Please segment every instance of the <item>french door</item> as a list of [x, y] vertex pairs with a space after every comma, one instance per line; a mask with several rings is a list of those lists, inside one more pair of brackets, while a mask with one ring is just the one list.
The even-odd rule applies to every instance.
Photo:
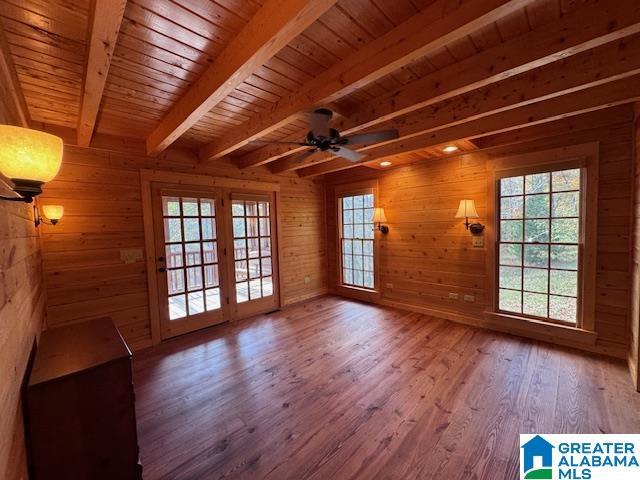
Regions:
[[229, 320], [276, 309], [279, 305], [275, 227], [274, 194], [255, 194], [224, 189], [214, 189], [153, 183], [152, 188], [153, 216], [161, 338], [167, 338], [210, 326]]
[[231, 276], [234, 282], [235, 302], [235, 316], [244, 317], [261, 312], [272, 310], [278, 307], [277, 257], [276, 252], [275, 237], [272, 233], [275, 229], [275, 217], [273, 213], [273, 194], [252, 194], [233, 192], [231, 196], [231, 204], [232, 224], [231, 233], [233, 240], [233, 260]]

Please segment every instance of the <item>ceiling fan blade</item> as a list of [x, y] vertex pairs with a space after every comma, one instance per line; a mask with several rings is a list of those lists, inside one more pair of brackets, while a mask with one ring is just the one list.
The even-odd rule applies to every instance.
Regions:
[[365, 155], [345, 147], [336, 147], [336, 150], [331, 150], [334, 154], [342, 157], [352, 162], [357, 162], [366, 156]]
[[301, 153], [292, 155], [288, 157], [287, 157], [291, 163], [301, 163], [309, 157], [318, 152], [318, 151], [319, 150], [314, 148]]
[[332, 112], [327, 109], [319, 109], [315, 111], [310, 113], [309, 116], [311, 129], [313, 136], [317, 138], [321, 137], [328, 138], [330, 137], [330, 131], [329, 124], [332, 117]]
[[280, 141], [258, 140], [252, 140], [247, 143], [254, 145], [275, 144], [293, 145], [298, 146], [307, 146], [307, 144], [305, 143], [300, 142]]
[[346, 144], [372, 144], [395, 139], [399, 138], [398, 130], [393, 129], [388, 130], [359, 134], [343, 137], [343, 140], [347, 140]]

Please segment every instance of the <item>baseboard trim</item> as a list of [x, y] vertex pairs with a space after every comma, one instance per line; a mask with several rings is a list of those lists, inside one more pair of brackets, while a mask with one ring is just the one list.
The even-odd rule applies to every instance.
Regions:
[[596, 343], [596, 334], [592, 332], [581, 331], [576, 334], [570, 335], [563, 333], [556, 334], [550, 333], [548, 327], [542, 330], [534, 328], [530, 331], [507, 326], [502, 323], [465, 315], [459, 313], [434, 309], [381, 298], [374, 302], [380, 305], [387, 306], [431, 316], [470, 326], [536, 340], [590, 352], [620, 359], [627, 359], [627, 351], [623, 347], [607, 346]]
[[330, 293], [328, 288], [325, 288], [318, 291], [303, 295], [286, 299], [285, 300], [281, 308], [282, 309], [288, 308], [292, 306], [326, 296]]

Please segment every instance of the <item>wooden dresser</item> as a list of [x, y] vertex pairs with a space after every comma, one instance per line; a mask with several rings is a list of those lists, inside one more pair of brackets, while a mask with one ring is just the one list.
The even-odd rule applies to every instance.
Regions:
[[61, 479], [68, 480], [125, 480], [142, 478], [139, 464], [130, 350], [110, 318], [102, 318], [83, 323], [47, 330], [42, 334], [29, 379], [26, 393], [25, 410], [31, 480]]

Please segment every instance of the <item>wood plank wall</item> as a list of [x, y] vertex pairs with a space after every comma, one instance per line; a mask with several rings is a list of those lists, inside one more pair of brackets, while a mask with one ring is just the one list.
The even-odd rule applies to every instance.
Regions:
[[[0, 202], [0, 403], [2, 410], [0, 417], [0, 478], [8, 480], [27, 479], [23, 424], [20, 397], [21, 387], [33, 343], [39, 335], [43, 326], [45, 310], [45, 292], [42, 279], [41, 256], [38, 233], [34, 226], [31, 206], [18, 203]], [[0, 85], [0, 124], [11, 123], [2, 100], [7, 98]], [[0, 180], [0, 195], [8, 195], [10, 192]]]
[[[480, 152], [451, 158], [428, 160], [386, 171], [360, 168], [349, 171], [349, 181], [378, 178], [380, 205], [384, 207], [391, 231], [380, 239], [380, 274], [381, 296], [374, 301], [402, 306], [469, 323], [483, 323], [482, 314], [487, 304], [487, 285], [486, 249], [473, 249], [471, 236], [460, 221], [453, 218], [461, 198], [475, 199], [481, 217], [485, 216], [487, 205], [487, 152]], [[629, 256], [630, 252], [631, 172], [631, 110], [627, 109], [627, 115], [616, 113], [615, 118], [625, 118], [623, 123], [576, 132], [573, 121], [548, 126], [542, 133], [540, 127], [533, 127], [537, 140], [522, 144], [521, 131], [508, 134], [517, 144], [497, 150], [494, 155], [508, 155], [594, 141], [600, 141], [600, 175], [599, 188], [596, 328], [598, 335], [597, 350], [624, 358], [627, 352], [630, 287]], [[327, 244], [330, 286], [336, 292], [337, 267], [336, 259], [336, 209], [333, 186], [345, 182], [345, 176], [336, 174], [327, 178]], [[464, 295], [474, 295], [475, 302], [464, 302]], [[459, 300], [448, 299], [449, 292], [458, 293]], [[563, 131], [563, 124], [568, 134], [550, 137]]]
[[633, 131], [634, 141], [634, 176], [635, 188], [634, 192], [633, 225], [632, 277], [632, 292], [629, 336], [630, 334], [629, 349], [629, 366], [632, 377], [638, 391], [640, 391], [640, 103], [635, 104], [635, 111]]
[[144, 242], [139, 171], [142, 167], [281, 183], [281, 204], [282, 240], [281, 278], [285, 303], [289, 304], [327, 292], [323, 198], [324, 188], [321, 183], [301, 179], [294, 175], [275, 176], [262, 169], [243, 171], [224, 161], [200, 163], [191, 155], [172, 151], [156, 160], [140, 154], [126, 154], [105, 150], [66, 147], [61, 171], [57, 178], [46, 187], [40, 203], [64, 204], [65, 214], [58, 226], [42, 226], [44, 267], [48, 299], [48, 325], [53, 326], [80, 321], [103, 315], [112, 316], [128, 342], [136, 349], [150, 345], [150, 329], [145, 264], [143, 260], [126, 264], [121, 258], [122, 250], [133, 249], [144, 250]]

